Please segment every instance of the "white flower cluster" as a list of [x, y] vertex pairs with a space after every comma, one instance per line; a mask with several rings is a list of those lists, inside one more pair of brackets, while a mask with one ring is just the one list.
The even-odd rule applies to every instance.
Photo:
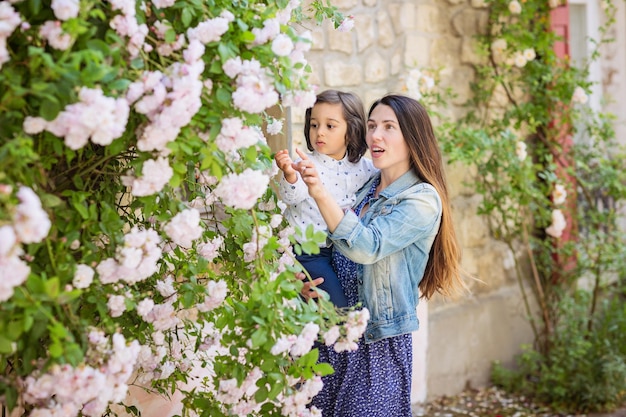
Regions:
[[283, 126], [283, 121], [280, 119], [269, 118], [267, 125], [267, 130], [268, 134], [273, 135], [281, 134]]
[[202, 22], [197, 26], [193, 28], [189, 28], [187, 31], [187, 36], [190, 42], [194, 40], [198, 40], [205, 45], [212, 42], [216, 42], [220, 40], [222, 35], [227, 32], [230, 22], [234, 21], [234, 15], [228, 11], [223, 11], [219, 17], [208, 19]]
[[315, 104], [316, 98], [316, 94], [314, 90], [310, 90], [306, 91], [302, 90], [297, 90], [293, 91], [290, 91], [284, 94], [282, 98], [282, 102], [283, 106], [288, 107], [292, 107], [296, 111], [303, 111], [311, 107]]
[[[224, 404], [230, 405], [229, 409], [233, 415], [242, 416], [246, 416], [252, 413], [259, 411], [263, 403], [258, 403], [254, 397], [259, 388], [257, 382], [263, 377], [263, 373], [257, 366], [251, 370], [243, 381], [239, 384], [236, 378], [226, 379], [220, 381], [216, 391], [216, 399]], [[282, 404], [281, 411], [282, 416], [305, 417], [321, 417], [321, 412], [315, 407], [307, 407], [313, 397], [319, 393], [323, 386], [322, 378], [317, 376], [305, 381], [287, 376], [287, 381], [290, 388], [290, 394], [286, 395], [282, 394], [278, 396], [276, 400]]]
[[44, 22], [40, 28], [39, 35], [46, 40], [51, 47], [60, 50], [67, 50], [71, 45], [73, 40], [71, 36], [63, 31], [61, 21], [65, 21], [72, 18], [76, 18], [79, 14], [80, 8], [79, 0], [52, 0], [51, 7], [57, 20], [52, 20]]
[[129, 233], [124, 236], [124, 245], [117, 248], [117, 252], [114, 258], [108, 258], [100, 262], [96, 268], [101, 283], [106, 284], [118, 283], [121, 280], [129, 284], [133, 284], [144, 280], [158, 271], [158, 267], [157, 262], [161, 259], [162, 251], [160, 247], [161, 239], [156, 231], [151, 229], [141, 230], [134, 226]]
[[95, 355], [99, 361], [95, 363], [83, 364], [74, 368], [70, 365], [53, 365], [51, 369], [44, 373], [37, 371], [23, 380], [24, 390], [23, 400], [34, 408], [29, 415], [33, 417], [60, 417], [80, 415], [91, 417], [101, 417], [106, 411], [109, 403], [116, 403], [122, 401], [126, 396], [128, 389], [127, 383], [134, 369], [140, 349], [140, 344], [136, 340], [127, 345], [124, 336], [118, 333], [113, 335], [111, 347], [107, 348], [110, 340], [100, 332], [92, 331], [89, 336], [91, 351], [88, 357]]
[[177, 138], [181, 128], [187, 125], [202, 106], [201, 95], [204, 86], [201, 80], [201, 75], [204, 70], [204, 63], [202, 59], [205, 49], [199, 41], [193, 39], [184, 52], [185, 63], [177, 62], [168, 67], [165, 72], [157, 71], [146, 71], [139, 80], [134, 82], [129, 86], [126, 97], [129, 104], [135, 103], [134, 108], [136, 112], [147, 115], [148, 122], [139, 128], [137, 148], [142, 151], [158, 151], [166, 154], [166, 145]]
[[511, 14], [515, 14], [516, 15], [521, 13], [522, 9], [522, 7], [519, 1], [517, 0], [513, 0], [509, 2], [508, 7], [509, 10]]
[[2, 65], [10, 60], [10, 56], [7, 47], [7, 39], [22, 22], [22, 20], [19, 14], [11, 5], [9, 1], [1, 1], [0, 4], [0, 69]]
[[71, 36], [63, 31], [62, 26], [60, 21], [47, 21], [39, 28], [39, 35], [46, 40], [49, 45], [53, 48], [59, 50], [67, 50], [71, 45], [73, 40]]
[[271, 349], [271, 354], [278, 355], [288, 352], [292, 357], [297, 358], [307, 353], [311, 350], [320, 330], [318, 325], [316, 323], [308, 322], [299, 335], [292, 334], [290, 335], [284, 335], [279, 338]]
[[242, 148], [246, 148], [261, 142], [266, 142], [260, 130], [254, 127], [244, 126], [243, 121], [237, 117], [227, 118], [222, 120], [222, 124], [220, 132], [215, 140], [216, 144], [221, 151], [225, 153], [229, 153]]
[[352, 351], [357, 350], [358, 346], [358, 341], [365, 331], [370, 315], [369, 310], [365, 308], [364, 309], [352, 311], [348, 314], [348, 318], [342, 327], [335, 325], [322, 335], [324, 341], [327, 346], [334, 345], [335, 352]]
[[522, 140], [518, 140], [516, 143], [516, 149], [515, 151], [516, 155], [520, 161], [524, 161], [526, 159], [527, 155], [527, 144]]
[[206, 312], [214, 309], [220, 306], [224, 301], [228, 293], [228, 288], [226, 282], [223, 280], [215, 281], [209, 280], [206, 285], [207, 294], [205, 297], [203, 302], [196, 305], [196, 308], [201, 312]]
[[173, 175], [173, 169], [170, 167], [168, 159], [164, 157], [159, 157], [156, 159], [148, 159], [143, 163], [141, 176], [137, 177], [130, 175], [122, 177], [124, 185], [131, 187], [131, 194], [135, 196], [148, 196], [160, 192], [169, 181]]
[[260, 62], [255, 59], [243, 60], [239, 57], [229, 59], [224, 63], [223, 67], [225, 74], [236, 80], [237, 87], [232, 96], [234, 105], [241, 110], [250, 113], [259, 113], [268, 108], [274, 105], [278, 102], [279, 97], [274, 87], [272, 78], [267, 74], [267, 70], [261, 66]]
[[572, 103], [583, 104], [587, 103], [588, 99], [588, 97], [585, 91], [582, 87], [578, 86], [574, 89], [574, 91], [571, 100]]
[[354, 16], [350, 15], [345, 18], [337, 28], [338, 32], [348, 32], [352, 30], [354, 26], [355, 22]]
[[269, 176], [259, 171], [248, 168], [240, 174], [232, 173], [223, 177], [218, 185], [213, 192], [216, 197], [220, 198], [225, 205], [240, 209], [248, 210], [252, 208], [257, 201], [266, 191], [270, 180]]
[[[560, 238], [567, 225], [566, 219], [561, 209], [553, 209], [551, 216], [551, 225], [546, 228], [545, 230], [547, 234], [555, 238]], [[563, 204], [567, 198], [567, 192], [563, 184], [556, 183], [551, 195], [553, 204], [557, 206]]]
[[76, 150], [85, 146], [90, 138], [93, 143], [100, 145], [108, 145], [115, 139], [121, 137], [125, 130], [129, 115], [129, 106], [125, 99], [121, 98], [117, 99], [105, 96], [99, 88], [93, 89], [82, 87], [79, 93], [79, 102], [68, 105], [55, 119], [49, 122], [39, 117], [26, 117], [23, 126], [25, 132], [29, 134], [38, 134], [44, 130], [48, 131], [56, 136], [65, 138], [65, 144], [71, 149]]
[[163, 229], [169, 238], [177, 245], [183, 248], [188, 249], [192, 247], [193, 241], [201, 237], [203, 232], [203, 229], [200, 222], [200, 212], [193, 208], [186, 209], [177, 214], [168, 222], [164, 225]]
[[281, 414], [284, 416], [303, 417], [321, 417], [322, 415], [321, 410], [314, 406], [308, 408], [307, 406], [315, 395], [319, 393], [323, 387], [322, 377], [316, 376], [303, 382], [296, 379], [291, 381], [290, 386], [294, 389], [293, 394], [286, 396], [281, 399], [283, 405], [281, 409]]
[[403, 89], [408, 95], [417, 100], [420, 100], [424, 94], [432, 90], [435, 85], [435, 79], [415, 67], [413, 68], [403, 77], [404, 83]]
[[262, 225], [254, 229], [251, 237], [250, 242], [245, 243], [242, 248], [244, 253], [244, 262], [253, 262], [258, 256], [262, 251], [269, 239], [272, 235], [272, 228], [266, 225]]
[[505, 54], [508, 46], [506, 40], [502, 38], [498, 38], [491, 43], [491, 50], [494, 60], [499, 63], [502, 62], [509, 66], [514, 66], [522, 69], [528, 62], [533, 61], [536, 57], [536, 51], [532, 48], [516, 51], [512, 54]]
[[[26, 244], [40, 242], [46, 237], [52, 225], [47, 214], [42, 208], [40, 199], [30, 187], [21, 186], [16, 194], [19, 201], [12, 215], [12, 224], [0, 226], [0, 302], [8, 300], [13, 295], [15, 287], [20, 285], [26, 280], [31, 268], [19, 257], [24, 253], [20, 244]], [[1, 185], [0, 192], [7, 195], [12, 193], [12, 186]]]
[[137, 57], [142, 48], [147, 51], [151, 49], [149, 45], [145, 44], [145, 39], [149, 31], [148, 26], [144, 23], [139, 24], [137, 20], [135, 7], [137, 3], [133, 0], [108, 0], [114, 10], [119, 10], [123, 13], [114, 17], [110, 23], [110, 25], [120, 36], [128, 38], [127, 48], [130, 54], [131, 58]]
[[224, 245], [224, 238], [221, 236], [217, 236], [207, 242], [199, 243], [196, 248], [199, 255], [204, 258], [210, 262], [214, 260], [218, 256]]

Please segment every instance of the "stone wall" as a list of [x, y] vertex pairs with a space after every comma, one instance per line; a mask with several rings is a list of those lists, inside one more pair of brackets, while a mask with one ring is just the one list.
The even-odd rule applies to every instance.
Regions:
[[[461, 111], [457, 106], [467, 99], [474, 74], [473, 64], [478, 60], [473, 48], [473, 36], [485, 28], [487, 19], [486, 10], [472, 6], [473, 0], [335, 0], [331, 2], [347, 15], [355, 16], [355, 28], [349, 32], [338, 32], [329, 24], [305, 27], [313, 32], [313, 47], [307, 57], [313, 71], [312, 82], [319, 86], [319, 91], [331, 88], [354, 92], [362, 98], [367, 109], [373, 101], [388, 92], [402, 92], [403, 78], [411, 68], [441, 68], [442, 85], [453, 89], [457, 96], [445, 111], [453, 117]], [[449, 166], [447, 170], [457, 231], [464, 252], [463, 268], [477, 279], [469, 282], [474, 294], [461, 300], [432, 299], [420, 312], [424, 324], [415, 336], [414, 392], [413, 401], [417, 402], [443, 395], [457, 394], [467, 386], [483, 386], [488, 384], [492, 360], [511, 363], [523, 344], [533, 340], [513, 268], [513, 257], [508, 248], [492, 239], [487, 223], [475, 214], [479, 200], [463, 182], [469, 177], [465, 167]], [[290, 146], [304, 149], [303, 114], [290, 114]]]

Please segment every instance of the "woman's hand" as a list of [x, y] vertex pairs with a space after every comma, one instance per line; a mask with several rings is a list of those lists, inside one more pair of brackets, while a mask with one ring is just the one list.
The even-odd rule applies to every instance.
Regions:
[[324, 277], [319, 277], [315, 279], [308, 280], [303, 272], [299, 272], [295, 274], [297, 279], [303, 281], [303, 287], [301, 290], [301, 294], [307, 301], [311, 298], [319, 298], [319, 293], [314, 289], [324, 281]]

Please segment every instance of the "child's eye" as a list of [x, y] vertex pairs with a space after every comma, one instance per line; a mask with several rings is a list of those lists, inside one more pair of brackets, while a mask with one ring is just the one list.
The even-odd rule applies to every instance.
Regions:
[[327, 128], [330, 130], [332, 130], [334, 127], [335, 126], [330, 124], [326, 126], [328, 127]]
[[315, 123], [311, 123], [310, 127], [311, 126], [313, 128], [317, 128], [317, 124]]

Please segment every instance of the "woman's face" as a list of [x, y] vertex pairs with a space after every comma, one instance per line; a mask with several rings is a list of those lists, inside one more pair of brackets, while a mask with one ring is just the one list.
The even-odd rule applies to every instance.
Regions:
[[400, 175], [409, 170], [410, 166], [410, 158], [409, 149], [404, 138], [396, 116], [392, 108], [383, 104], [379, 104], [373, 110], [367, 122], [367, 130], [366, 139], [371, 155], [374, 166], [382, 170], [387, 170], [398, 173]]

